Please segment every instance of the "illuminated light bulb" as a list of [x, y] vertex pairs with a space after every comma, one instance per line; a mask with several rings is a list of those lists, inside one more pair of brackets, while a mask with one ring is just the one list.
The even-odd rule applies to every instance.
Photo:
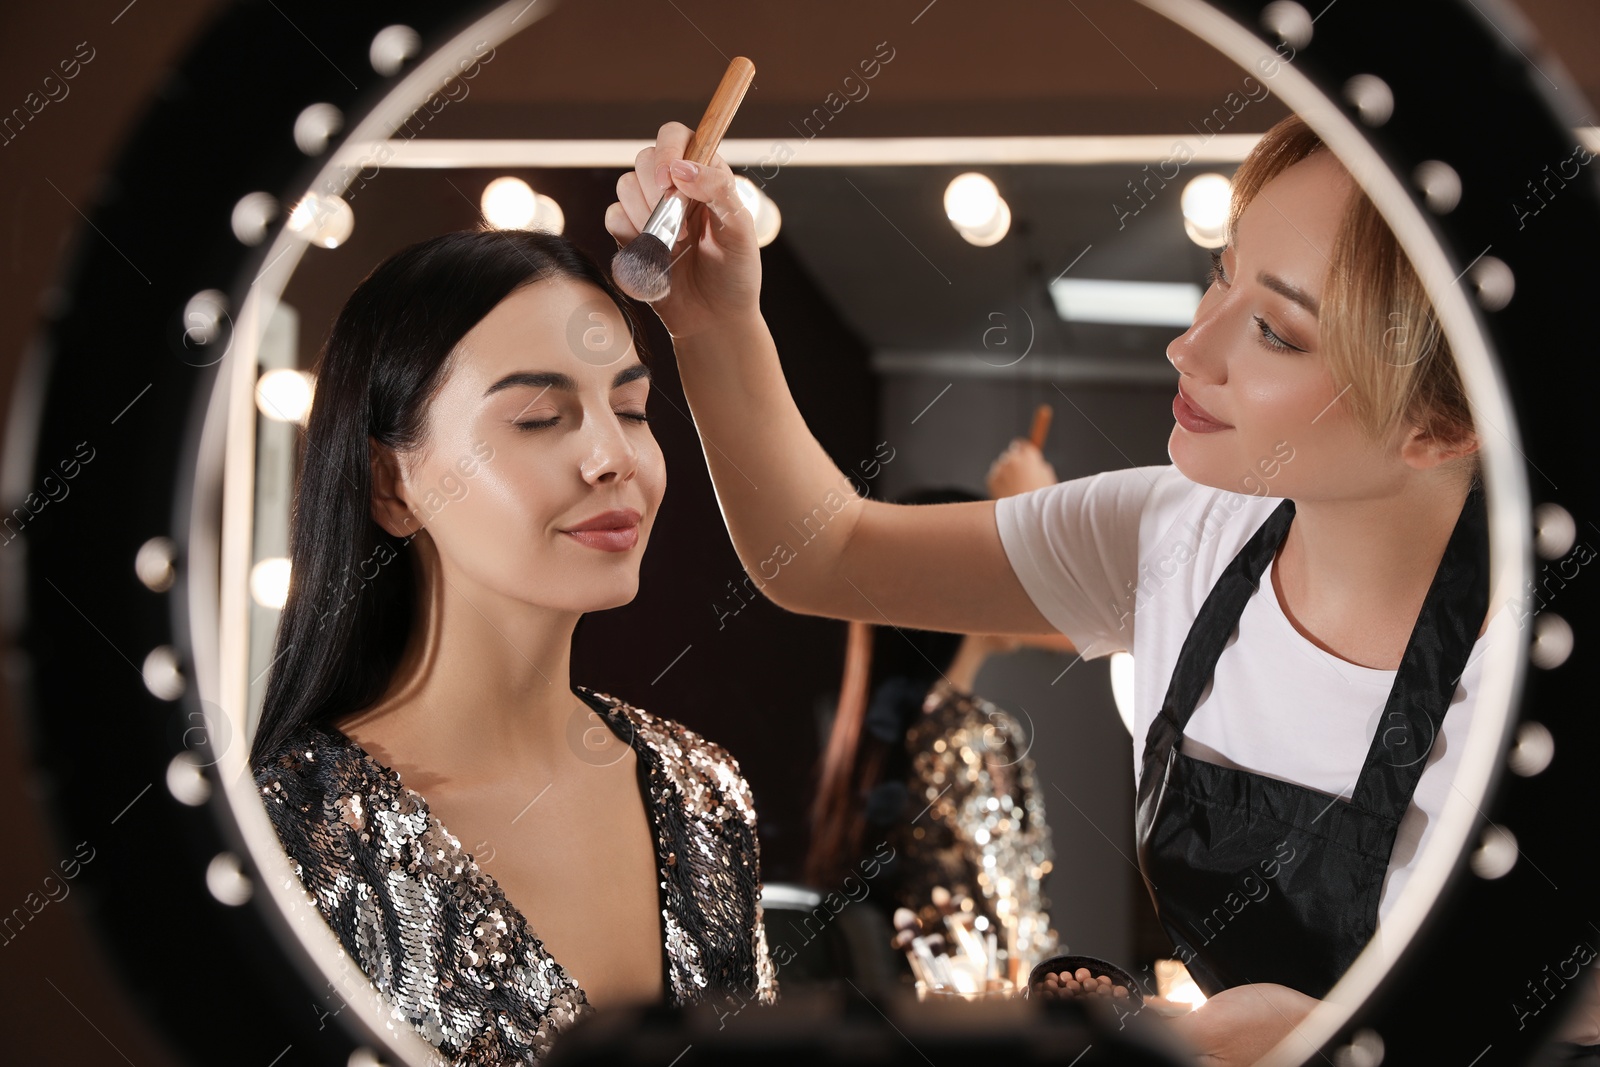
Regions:
[[1004, 238], [1008, 232], [1012, 217], [1008, 203], [1002, 198], [998, 200], [997, 210], [993, 217], [986, 225], [979, 227], [967, 227], [957, 226], [957, 232], [969, 243], [979, 247], [986, 247], [994, 245]]
[[251, 569], [249, 583], [252, 599], [261, 606], [272, 609], [281, 609], [286, 602], [290, 578], [290, 560], [282, 557], [273, 557], [258, 561]]
[[343, 117], [341, 111], [334, 105], [327, 103], [316, 103], [304, 108], [297, 118], [293, 130], [293, 137], [297, 146], [305, 155], [314, 156], [325, 150], [331, 138], [343, 127]]
[[247, 194], [236, 203], [230, 219], [232, 229], [237, 239], [244, 245], [257, 245], [265, 238], [269, 225], [279, 212], [278, 202], [268, 193], [258, 191]]
[[411, 27], [401, 24], [394, 24], [381, 29], [374, 37], [369, 47], [369, 61], [374, 71], [385, 77], [390, 77], [398, 73], [410, 59], [419, 54], [421, 47], [421, 36]]
[[209, 864], [206, 871], [206, 883], [208, 889], [215, 899], [228, 906], [241, 906], [250, 899], [253, 889], [251, 881], [237, 858], [230, 853], [218, 853]]
[[175, 581], [176, 573], [175, 561], [176, 546], [172, 538], [156, 537], [146, 541], [137, 552], [134, 566], [136, 574], [142, 583], [154, 592], [163, 592], [171, 588]]
[[758, 247], [765, 247], [775, 239], [781, 228], [781, 213], [774, 201], [769, 197], [748, 178], [741, 175], [735, 177], [736, 188], [743, 204], [753, 217]]
[[483, 215], [492, 227], [504, 230], [536, 230], [559, 234], [563, 232], [565, 222], [564, 213], [557, 201], [546, 195], [537, 193], [524, 181], [518, 178], [507, 176], [492, 180], [485, 188], [480, 201]]
[[564, 213], [556, 200], [544, 194], [535, 194], [536, 204], [534, 216], [526, 228], [533, 230], [544, 231], [559, 235], [564, 231]]
[[304, 424], [309, 413], [314, 393], [314, 381], [308, 373], [292, 369], [276, 369], [268, 371], [259, 379], [255, 394], [256, 404], [262, 414], [273, 420]]
[[185, 325], [184, 340], [187, 345], [203, 346], [211, 344], [223, 336], [225, 326], [229, 324], [227, 295], [218, 290], [208, 289], [197, 293], [186, 302], [183, 317]]
[[985, 248], [997, 243], [1008, 233], [1012, 217], [1009, 205], [999, 193], [994, 183], [985, 175], [975, 172], [968, 172], [957, 176], [948, 184], [944, 196], [944, 206], [947, 217], [960, 235], [971, 244]]
[[1231, 198], [1231, 181], [1221, 174], [1209, 173], [1197, 176], [1187, 183], [1180, 198], [1181, 209], [1185, 222], [1185, 230], [1191, 240], [1203, 247], [1218, 248], [1226, 244], [1226, 228]]
[[194, 807], [204, 804], [211, 794], [210, 786], [197, 759], [192, 752], [185, 750], [178, 753], [167, 765], [166, 782], [170, 793], [183, 804]]
[[292, 210], [287, 223], [288, 229], [309, 242], [329, 249], [336, 248], [348, 238], [353, 230], [354, 219], [353, 212], [348, 203], [339, 197], [308, 193]]
[[957, 176], [948, 184], [944, 196], [944, 206], [947, 217], [958, 229], [979, 229], [991, 224], [999, 212], [1002, 199], [995, 184], [984, 175], [974, 172], [968, 172]]
[[535, 191], [524, 181], [515, 177], [506, 176], [494, 179], [484, 189], [480, 202], [484, 216], [493, 227], [500, 229], [524, 229], [534, 220], [538, 206]]
[[159, 646], [151, 651], [145, 658], [141, 671], [147, 689], [158, 698], [169, 701], [177, 700], [186, 689], [186, 682], [175, 652], [170, 646]]

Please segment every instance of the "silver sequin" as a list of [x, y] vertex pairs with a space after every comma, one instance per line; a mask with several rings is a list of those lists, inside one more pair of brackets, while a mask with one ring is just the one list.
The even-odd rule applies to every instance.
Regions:
[[927, 817], [901, 828], [896, 842], [905, 857], [900, 895], [907, 905], [921, 912], [926, 929], [938, 929], [943, 921], [931, 902], [933, 886], [940, 885], [971, 898], [977, 911], [995, 925], [1023, 975], [1057, 949], [1058, 937], [1051, 927], [1043, 884], [1054, 864], [1051, 837], [1031, 758], [1027, 756], [1021, 727], [1015, 717], [982, 697], [937, 684], [924, 701], [924, 714], [909, 729], [905, 743], [911, 766], [909, 789], [918, 806], [928, 804]]

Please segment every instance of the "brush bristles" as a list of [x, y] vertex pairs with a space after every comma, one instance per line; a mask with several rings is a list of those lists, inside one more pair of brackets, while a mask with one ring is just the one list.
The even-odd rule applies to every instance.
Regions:
[[615, 254], [611, 263], [613, 277], [619, 288], [630, 297], [648, 303], [662, 298], [669, 293], [671, 260], [669, 251], [660, 239], [649, 233], [642, 233]]

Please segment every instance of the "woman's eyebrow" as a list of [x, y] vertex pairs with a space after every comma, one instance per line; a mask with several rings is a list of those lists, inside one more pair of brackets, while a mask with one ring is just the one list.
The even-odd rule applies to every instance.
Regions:
[[1257, 279], [1260, 284], [1302, 306], [1314, 316], [1318, 314], [1319, 305], [1317, 299], [1287, 281], [1263, 271], [1258, 274]]
[[[577, 384], [571, 376], [558, 372], [516, 372], [499, 379], [486, 389], [484, 396], [489, 396], [501, 390], [517, 386], [572, 391], [577, 391]], [[610, 386], [615, 389], [640, 378], [651, 380], [650, 370], [642, 363], [635, 363], [617, 373]]]

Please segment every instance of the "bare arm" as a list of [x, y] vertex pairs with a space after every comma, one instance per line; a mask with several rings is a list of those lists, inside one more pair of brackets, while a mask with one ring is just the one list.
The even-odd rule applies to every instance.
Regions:
[[952, 632], [1038, 634], [1055, 633], [1015, 577], [999, 537], [993, 501], [932, 505], [897, 505], [862, 498], [808, 430], [784, 380], [775, 345], [758, 315], [679, 339], [675, 346], [684, 388], [701, 438], [725, 522], [742, 563], [771, 600], [794, 612]]
[[775, 345], [759, 310], [760, 260], [752, 218], [738, 198], [731, 170], [719, 156], [709, 166], [688, 165], [682, 159], [691, 131], [680, 123], [667, 123], [617, 186], [618, 201], [607, 210], [606, 227], [621, 245], [634, 240], [664, 190], [676, 186], [693, 204], [673, 250], [670, 292], [651, 305], [673, 337], [681, 378], [730, 535], [743, 566], [771, 600], [795, 612], [955, 632], [1041, 634], [1053, 631], [1014, 576], [999, 538], [993, 502], [901, 507], [862, 498], [810, 433], [788, 390]]

